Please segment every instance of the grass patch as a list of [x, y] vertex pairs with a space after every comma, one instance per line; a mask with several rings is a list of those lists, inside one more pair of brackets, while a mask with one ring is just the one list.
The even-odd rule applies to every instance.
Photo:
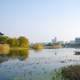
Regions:
[[53, 80], [80, 80], [80, 65], [73, 65], [75, 66], [70, 66], [62, 68], [58, 70], [55, 70], [54, 75], [52, 79]]
[[63, 68], [61, 73], [62, 75], [65, 79], [74, 80], [80, 80], [80, 65], [74, 65], [76, 66], [71, 66]]

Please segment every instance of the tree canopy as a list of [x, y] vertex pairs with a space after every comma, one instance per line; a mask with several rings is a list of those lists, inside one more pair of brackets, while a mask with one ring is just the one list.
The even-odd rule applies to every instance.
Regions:
[[23, 36], [22, 36], [18, 38], [19, 46], [22, 47], [28, 48], [29, 47], [29, 43], [28, 39]]
[[9, 44], [11, 48], [12, 47], [20, 47], [29, 48], [29, 41], [26, 37], [22, 36], [21, 36], [18, 38], [11, 38], [7, 36], [1, 35], [0, 36], [0, 44], [4, 44], [2, 43], [7, 44]]

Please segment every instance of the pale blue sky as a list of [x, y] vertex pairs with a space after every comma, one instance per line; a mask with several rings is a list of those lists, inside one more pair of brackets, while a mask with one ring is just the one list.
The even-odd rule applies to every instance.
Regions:
[[0, 0], [0, 31], [10, 36], [18, 36], [23, 35], [28, 37], [31, 42], [36, 42], [49, 41], [56, 36], [59, 40], [65, 40], [65, 41], [73, 39], [76, 37], [80, 37], [80, 0]]

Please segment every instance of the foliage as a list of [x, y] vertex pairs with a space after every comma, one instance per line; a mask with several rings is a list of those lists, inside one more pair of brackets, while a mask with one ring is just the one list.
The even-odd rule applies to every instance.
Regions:
[[9, 38], [7, 42], [11, 47], [17, 47], [19, 43], [17, 39], [15, 38]]
[[72, 66], [64, 67], [62, 70], [62, 75], [65, 79], [72, 80], [80, 80], [80, 65], [76, 65]]
[[53, 44], [49, 42], [49, 43], [45, 45], [47, 46], [52, 46]]
[[26, 37], [22, 36], [21, 36], [18, 38], [9, 38], [9, 37], [4, 35], [0, 35], [0, 43], [3, 44], [9, 44], [11, 48], [12, 47], [20, 47], [29, 48], [29, 41]]
[[40, 50], [44, 48], [43, 44], [37, 43], [33, 45], [32, 48], [36, 50]]
[[9, 53], [10, 49], [9, 45], [7, 44], [0, 44], [0, 54], [5, 54]]
[[55, 70], [55, 72], [54, 72], [52, 80], [80, 80], [80, 65], [76, 65], [72, 66], [71, 64], [71, 66], [60, 68], [62, 69]]
[[19, 46], [22, 47], [28, 48], [29, 47], [29, 43], [28, 39], [22, 36], [18, 38]]
[[61, 73], [61, 69], [57, 70], [55, 70], [53, 75], [52, 80], [64, 80]]
[[10, 38], [8, 36], [0, 35], [0, 43], [7, 43], [7, 40]]

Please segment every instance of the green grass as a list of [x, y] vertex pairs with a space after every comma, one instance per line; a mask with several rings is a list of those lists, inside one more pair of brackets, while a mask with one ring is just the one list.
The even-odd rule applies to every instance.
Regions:
[[53, 75], [53, 76], [52, 80], [80, 80], [80, 65], [73, 65], [75, 66], [70, 66], [66, 67], [56, 70], [55, 71]]
[[55, 70], [53, 75], [52, 80], [64, 80], [61, 73], [62, 70], [60, 69], [56, 70]]
[[74, 80], [80, 80], [80, 65], [76, 65], [74, 66], [70, 66], [63, 68], [61, 73], [62, 75], [65, 79]]

